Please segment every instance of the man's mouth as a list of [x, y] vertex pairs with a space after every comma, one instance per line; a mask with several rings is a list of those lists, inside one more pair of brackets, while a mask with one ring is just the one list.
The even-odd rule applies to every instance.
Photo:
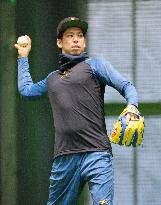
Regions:
[[75, 45], [77, 46], [72, 46], [72, 48], [77, 49], [81, 48], [80, 47], [80, 46]]

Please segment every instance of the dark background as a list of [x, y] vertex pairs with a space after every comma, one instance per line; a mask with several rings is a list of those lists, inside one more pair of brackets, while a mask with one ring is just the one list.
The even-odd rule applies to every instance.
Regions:
[[[29, 57], [30, 63], [31, 73], [34, 81], [38, 81], [46, 77], [49, 73], [57, 68], [58, 62], [58, 56], [59, 52], [56, 46], [56, 29], [59, 21], [68, 16], [75, 16], [86, 19], [86, 1], [75, 0], [61, 1], [56, 0], [52, 1], [48, 0], [33, 1], [19, 0], [16, 1], [2, 0], [0, 2], [0, 88], [0, 137], [0, 155], [1, 179], [0, 183], [1, 205], [41, 205], [46, 204], [48, 196], [49, 177], [50, 173], [53, 154], [54, 135], [53, 120], [51, 110], [47, 96], [34, 99], [25, 99], [20, 96], [17, 89], [17, 53], [14, 44], [19, 36], [27, 34], [32, 38], [32, 50]], [[82, 204], [85, 197], [81, 196], [81, 204]]]
[[[109, 58], [112, 64], [122, 73], [129, 76], [136, 87], [140, 96], [139, 109], [145, 117], [145, 127], [144, 142], [142, 147], [138, 149], [127, 149], [113, 144], [114, 161], [115, 167], [115, 201], [117, 205], [160, 205], [161, 203], [159, 190], [161, 190], [160, 170], [161, 150], [161, 140], [160, 136], [161, 120], [161, 108], [160, 85], [161, 74], [160, 70], [161, 26], [160, 20], [161, 0], [102, 0], [98, 1], [94, 0], [28, 0], [0, 0], [0, 205], [43, 205], [47, 203], [50, 171], [53, 157], [54, 136], [53, 119], [52, 114], [47, 95], [37, 98], [26, 99], [20, 96], [17, 87], [17, 52], [14, 46], [19, 36], [27, 34], [32, 38], [32, 50], [29, 57], [30, 65], [30, 70], [34, 83], [46, 77], [49, 73], [57, 68], [59, 52], [56, 45], [56, 29], [60, 20], [69, 16], [76, 16], [89, 21], [89, 27], [87, 39], [89, 47], [87, 47], [89, 55], [99, 54]], [[109, 101], [110, 95], [105, 98], [105, 110], [107, 127], [109, 133], [114, 121], [125, 106], [115, 95], [108, 91], [106, 94], [111, 94], [116, 97], [115, 101]], [[87, 194], [87, 188], [85, 188], [79, 200], [78, 205], [84, 205], [91, 204], [90, 200]]]

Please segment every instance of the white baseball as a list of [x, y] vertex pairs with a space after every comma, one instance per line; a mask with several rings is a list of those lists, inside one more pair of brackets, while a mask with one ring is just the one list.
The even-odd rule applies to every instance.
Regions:
[[26, 47], [28, 43], [28, 40], [26, 36], [22, 36], [18, 38], [17, 43], [18, 44], [23, 47]]

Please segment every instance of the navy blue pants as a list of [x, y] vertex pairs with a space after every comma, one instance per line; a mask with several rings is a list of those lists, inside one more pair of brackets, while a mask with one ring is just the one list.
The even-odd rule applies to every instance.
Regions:
[[76, 205], [78, 197], [85, 183], [88, 183], [90, 193], [93, 200], [94, 205], [113, 205], [114, 182], [113, 163], [113, 158], [111, 154], [106, 152], [88, 152], [82, 153], [65, 155], [57, 157], [54, 161], [51, 172], [50, 181], [49, 193], [49, 197], [47, 205]]

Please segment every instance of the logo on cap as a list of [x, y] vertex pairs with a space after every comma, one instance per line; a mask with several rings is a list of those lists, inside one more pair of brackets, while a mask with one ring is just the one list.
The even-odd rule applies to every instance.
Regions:
[[75, 20], [76, 18], [75, 17], [71, 17], [71, 20]]

